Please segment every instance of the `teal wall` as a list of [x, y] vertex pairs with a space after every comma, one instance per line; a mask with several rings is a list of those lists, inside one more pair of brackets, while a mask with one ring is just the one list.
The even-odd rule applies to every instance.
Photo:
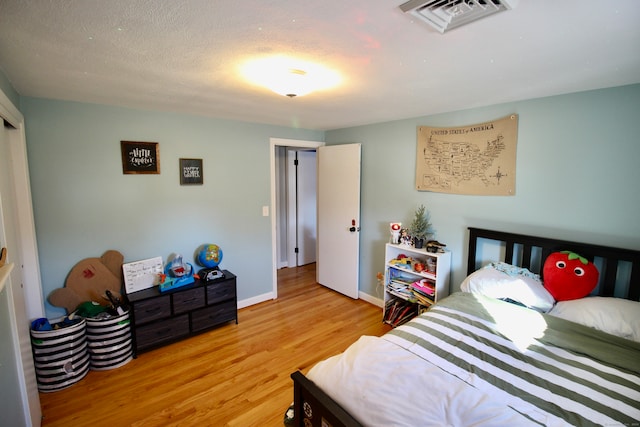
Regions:
[[[322, 141], [323, 132], [105, 106], [30, 98], [21, 98], [21, 110], [25, 118], [27, 146], [43, 291], [45, 299], [53, 289], [64, 286], [67, 274], [76, 263], [84, 258], [100, 256], [108, 249], [118, 250], [125, 256], [125, 262], [160, 256], [165, 260], [174, 253], [180, 253], [191, 263], [194, 250], [205, 242], [217, 243], [224, 251], [222, 267], [238, 274], [238, 298], [242, 300], [272, 292], [271, 217], [262, 217], [262, 206], [270, 204], [270, 137]], [[123, 175], [120, 148], [120, 140], [159, 142], [161, 174], [157, 175]], [[179, 181], [179, 158], [203, 158], [204, 185], [180, 186]], [[64, 310], [50, 305], [46, 302], [47, 317], [55, 317], [64, 314]]]
[[[640, 100], [640, 84], [525, 101], [324, 132], [70, 102], [20, 97], [20, 108], [25, 117], [28, 153], [44, 298], [55, 288], [63, 286], [68, 271], [82, 258], [101, 255], [107, 249], [119, 249], [128, 261], [181, 252], [189, 260], [195, 248], [205, 242], [218, 243], [225, 251], [223, 267], [239, 274], [239, 299], [249, 299], [272, 291], [270, 218], [261, 216], [262, 206], [270, 204], [269, 137], [303, 139], [333, 143], [362, 142], [361, 292], [379, 297], [383, 296], [374, 277], [382, 268], [389, 221], [409, 221], [417, 204], [426, 204], [439, 239], [453, 251], [452, 290], [457, 290], [465, 272], [467, 226], [501, 229], [640, 249], [640, 192], [635, 188], [640, 181], [640, 147], [636, 131]], [[460, 126], [499, 118], [512, 113], [519, 114], [516, 195], [511, 197], [465, 196], [415, 191], [416, 126]], [[141, 176], [121, 174], [120, 140], [160, 142], [161, 174]], [[204, 186], [179, 186], [178, 158], [204, 158]], [[64, 311], [47, 305], [48, 317], [60, 315]]]
[[[361, 254], [360, 291], [381, 297], [375, 276], [384, 266], [384, 245], [389, 239], [389, 221], [401, 221], [408, 225], [418, 204], [424, 204], [430, 212], [432, 222], [437, 231], [437, 238], [452, 250], [452, 290], [457, 290], [466, 273], [467, 227], [474, 226], [640, 249], [640, 192], [637, 187], [640, 182], [640, 139], [638, 135], [638, 121], [640, 117], [640, 84], [544, 98], [365, 126], [329, 131], [324, 139], [329, 143], [362, 142]], [[508, 197], [455, 195], [415, 191], [416, 126], [454, 127], [497, 119], [512, 113], [519, 114], [519, 132], [517, 146], [516, 195]]]

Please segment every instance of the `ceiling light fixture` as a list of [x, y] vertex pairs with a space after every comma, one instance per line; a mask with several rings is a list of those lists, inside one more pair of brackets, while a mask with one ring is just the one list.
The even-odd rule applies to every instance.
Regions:
[[338, 73], [320, 65], [299, 60], [283, 57], [271, 57], [248, 61], [241, 67], [242, 74], [248, 81], [267, 88], [278, 94], [292, 98], [306, 95], [312, 92], [331, 88], [337, 86], [342, 80]]
[[442, 33], [496, 13], [513, 9], [517, 6], [519, 0], [411, 0], [399, 6], [404, 13], [409, 13], [424, 21], [437, 30]]

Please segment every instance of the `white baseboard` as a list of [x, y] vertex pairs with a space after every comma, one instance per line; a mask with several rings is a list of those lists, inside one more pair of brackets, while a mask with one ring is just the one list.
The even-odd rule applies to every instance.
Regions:
[[384, 301], [381, 299], [365, 293], [363, 292], [359, 292], [359, 298], [364, 300], [368, 302], [381, 308], [384, 306]]
[[[274, 300], [274, 295], [272, 291], [268, 293], [262, 294], [257, 296], [238, 301], [238, 309], [244, 308], [253, 305], [261, 303], [270, 300]], [[384, 304], [383, 300], [377, 297], [375, 297], [363, 292], [359, 292], [359, 298], [367, 302], [382, 308]]]
[[238, 309], [244, 308], [252, 305], [259, 304], [259, 303], [274, 299], [274, 295], [272, 291], [268, 293], [262, 294], [257, 296], [238, 301]]

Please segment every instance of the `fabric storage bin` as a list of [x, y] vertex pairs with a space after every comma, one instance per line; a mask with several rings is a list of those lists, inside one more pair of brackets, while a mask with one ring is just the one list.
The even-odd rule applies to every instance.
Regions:
[[86, 322], [86, 332], [91, 370], [106, 370], [118, 368], [128, 363], [133, 357], [133, 352], [131, 328], [129, 315], [128, 311], [121, 315], [104, 318], [85, 318]]
[[84, 319], [77, 317], [71, 324], [57, 323], [52, 330], [37, 330], [31, 329], [31, 341], [38, 389], [43, 392], [51, 392], [61, 390], [70, 386], [81, 380], [89, 371], [89, 356], [86, 335], [86, 323]]

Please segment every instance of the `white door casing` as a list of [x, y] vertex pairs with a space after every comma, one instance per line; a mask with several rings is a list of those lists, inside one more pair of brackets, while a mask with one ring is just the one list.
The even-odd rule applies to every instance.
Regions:
[[278, 158], [277, 153], [280, 147], [297, 147], [311, 149], [316, 149], [326, 143], [319, 141], [296, 140], [279, 138], [270, 138], [271, 200], [271, 210], [272, 214], [271, 219], [272, 255], [272, 291], [270, 296], [273, 300], [277, 298], [277, 271], [279, 263], [278, 260], [278, 237], [280, 233], [278, 221], [278, 217], [282, 215], [278, 210], [277, 196], [278, 170]]

